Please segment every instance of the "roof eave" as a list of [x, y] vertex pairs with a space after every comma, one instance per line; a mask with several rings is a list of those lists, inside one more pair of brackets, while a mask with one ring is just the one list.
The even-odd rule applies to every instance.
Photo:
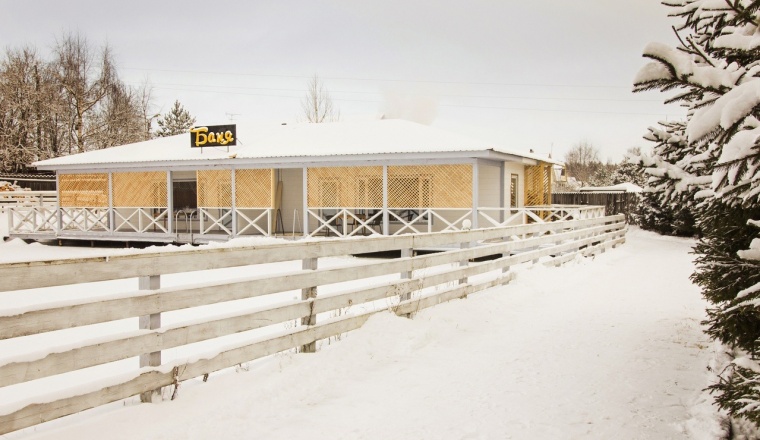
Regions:
[[482, 150], [446, 152], [390, 153], [361, 154], [347, 155], [277, 157], [257, 158], [240, 158], [242, 157], [218, 159], [153, 161], [93, 163], [36, 165], [39, 170], [62, 171], [79, 171], [100, 168], [112, 170], [117, 169], [135, 169], [158, 168], [162, 169], [185, 168], [246, 167], [266, 168], [274, 166], [281, 167], [293, 167], [312, 166], [317, 163], [322, 166], [354, 163], [359, 162], [392, 162], [415, 161], [445, 161], [471, 159], [485, 159], [497, 161], [514, 162], [530, 165], [536, 165], [538, 161], [527, 157], [495, 151], [491, 149]]

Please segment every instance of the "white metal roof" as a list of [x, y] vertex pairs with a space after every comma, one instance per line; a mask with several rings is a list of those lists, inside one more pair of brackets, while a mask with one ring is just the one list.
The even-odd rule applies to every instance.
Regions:
[[413, 122], [396, 119], [380, 119], [368, 121], [342, 122], [315, 124], [304, 123], [294, 124], [237, 124], [237, 146], [192, 148], [189, 133], [40, 161], [33, 163], [40, 169], [64, 169], [74, 167], [121, 165], [160, 166], [157, 162], [186, 163], [197, 163], [252, 159], [282, 159], [286, 162], [313, 159], [319, 157], [332, 157], [337, 161], [349, 156], [384, 155], [389, 154], [402, 156], [413, 153], [435, 157], [435, 153], [495, 152], [535, 161], [556, 162], [538, 155], [514, 151], [480, 140], [470, 138]]

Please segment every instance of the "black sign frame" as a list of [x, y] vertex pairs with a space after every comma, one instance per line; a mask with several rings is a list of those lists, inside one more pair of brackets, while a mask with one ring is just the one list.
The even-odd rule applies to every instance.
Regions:
[[235, 123], [230, 125], [198, 126], [191, 128], [190, 133], [190, 143], [191, 148], [215, 147], [227, 147], [236, 145], [237, 138], [236, 127]]

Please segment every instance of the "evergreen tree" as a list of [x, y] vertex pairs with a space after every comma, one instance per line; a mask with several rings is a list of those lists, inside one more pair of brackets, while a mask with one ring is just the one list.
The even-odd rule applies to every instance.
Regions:
[[195, 122], [195, 118], [182, 106], [178, 100], [176, 100], [171, 110], [156, 121], [159, 127], [156, 133], [156, 136], [161, 137], [172, 136], [189, 132], [190, 128], [192, 128]]
[[665, 4], [671, 8], [671, 16], [683, 19], [678, 31], [680, 45], [676, 48], [654, 43], [645, 47], [644, 56], [654, 60], [639, 71], [635, 81], [635, 90], [679, 90], [668, 102], [681, 102], [689, 108], [687, 119], [682, 125], [661, 124], [662, 129], [649, 129], [653, 139], [660, 148], [646, 165], [654, 179], [650, 183], [663, 189], [673, 204], [690, 203], [703, 235], [696, 248], [697, 270], [691, 277], [703, 290], [704, 297], [711, 303], [706, 323], [711, 336], [736, 349], [738, 356], [718, 383], [713, 386], [718, 405], [734, 415], [760, 423], [760, 368], [758, 346], [760, 334], [760, 268], [758, 229], [760, 212], [760, 53], [754, 40], [760, 20], [760, 2], [747, 0], [716, 1], [712, 0], [676, 0]]
[[602, 187], [611, 186], [613, 183], [613, 178], [618, 166], [617, 164], [610, 162], [606, 164], [599, 163], [597, 167], [591, 176], [589, 180], [589, 185], [596, 187]]
[[639, 223], [642, 228], [666, 235], [693, 236], [698, 234], [694, 212], [696, 208], [697, 201], [695, 197], [698, 191], [706, 189], [709, 185], [709, 181], [700, 182], [706, 168], [701, 164], [694, 164], [687, 160], [697, 153], [686, 141], [684, 131], [686, 126], [685, 122], [659, 122], [659, 128], [651, 127], [645, 138], [655, 144], [651, 155], [641, 155], [637, 157], [638, 166], [643, 178], [647, 178], [645, 189], [639, 208]]
[[626, 153], [622, 161], [615, 169], [611, 177], [612, 185], [616, 185], [624, 183], [632, 183], [642, 188], [646, 187], [647, 179], [644, 173], [643, 173], [639, 164], [639, 158], [642, 154], [640, 147], [631, 147]]
[[[642, 153], [640, 147], [631, 147], [626, 153], [621, 163], [617, 165], [611, 177], [611, 185], [617, 185], [627, 183], [631, 183], [640, 187], [643, 189], [646, 185], [646, 177], [639, 162], [639, 158]], [[635, 205], [628, 209], [626, 219], [630, 224], [641, 225], [642, 217], [643, 199], [644, 193], [636, 193]]]

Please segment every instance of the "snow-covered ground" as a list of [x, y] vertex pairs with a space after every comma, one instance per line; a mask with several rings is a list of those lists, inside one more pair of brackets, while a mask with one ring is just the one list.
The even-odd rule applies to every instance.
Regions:
[[[9, 439], [205, 439], [209, 438], [414, 439], [715, 438], [721, 433], [718, 419], [700, 391], [709, 383], [705, 368], [714, 354], [698, 323], [704, 318], [705, 303], [688, 278], [693, 269], [690, 240], [662, 237], [632, 228], [625, 245], [594, 258], [576, 260], [560, 268], [517, 268], [517, 279], [510, 284], [422, 311], [411, 320], [384, 313], [372, 317], [364, 327], [312, 354], [283, 354], [253, 363], [237, 372], [212, 374], [208, 382], [193, 381], [183, 384], [176, 400], [153, 404], [112, 405], [5, 436]], [[68, 252], [64, 249], [17, 244], [0, 246], [0, 261], [3, 253]], [[77, 253], [94, 252], [87, 248], [78, 248]]]

